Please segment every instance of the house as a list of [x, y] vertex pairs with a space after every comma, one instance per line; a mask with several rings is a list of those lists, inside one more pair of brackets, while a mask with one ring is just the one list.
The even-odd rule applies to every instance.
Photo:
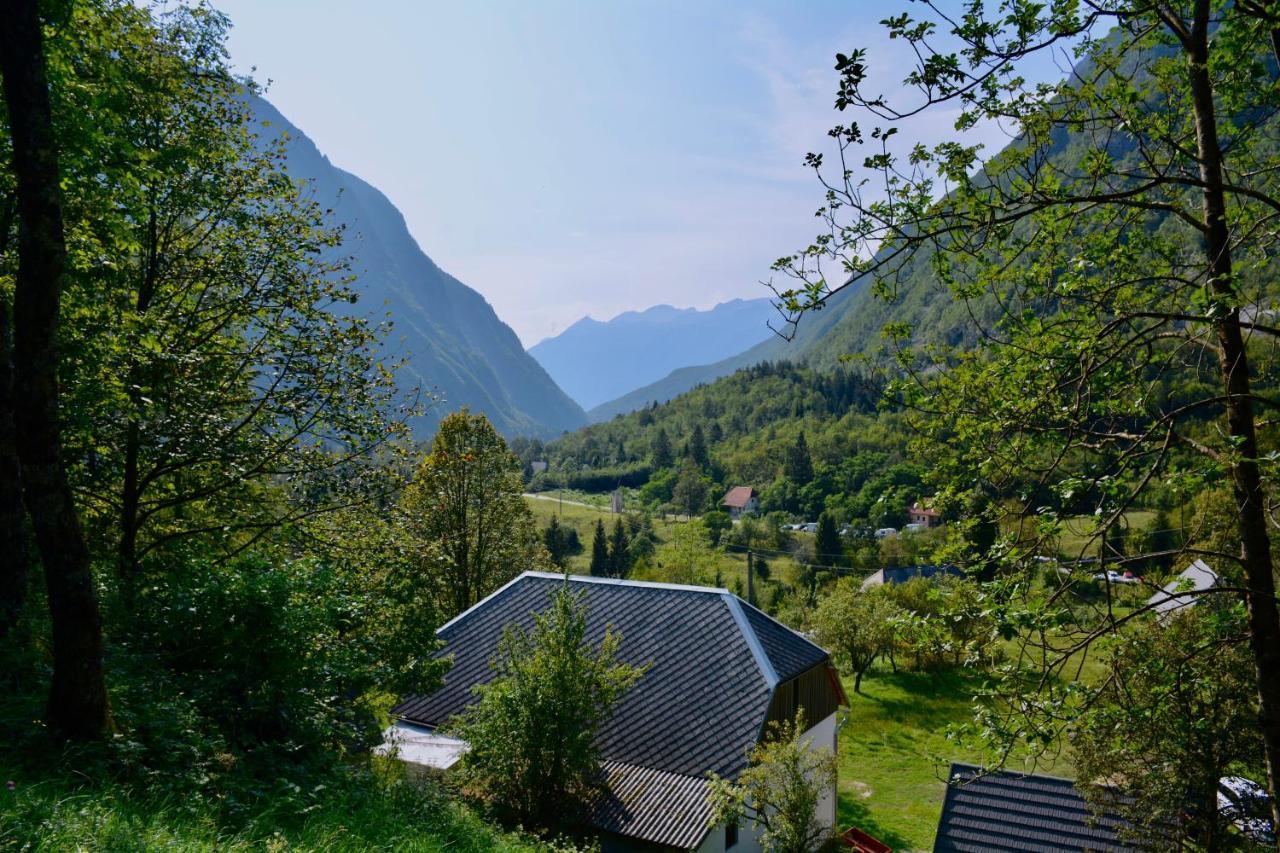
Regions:
[[927, 500], [919, 501], [912, 504], [907, 510], [908, 525], [919, 525], [912, 530], [928, 529], [941, 523], [941, 513], [932, 507]]
[[1163, 621], [1182, 608], [1194, 606], [1204, 592], [1219, 585], [1219, 577], [1203, 560], [1197, 559], [1150, 598], [1147, 603], [1158, 619]]
[[[476, 699], [472, 688], [494, 677], [490, 663], [506, 625], [532, 626], [533, 614], [549, 606], [552, 594], [566, 582], [585, 597], [588, 641], [597, 642], [609, 625], [621, 636], [620, 660], [652, 666], [620, 701], [596, 737], [604, 770], [602, 793], [591, 803], [585, 822], [599, 834], [605, 851], [641, 850], [756, 851], [761, 847], [750, 826], [712, 825], [708, 797], [711, 774], [733, 779], [746, 767], [748, 750], [762, 737], [767, 721], [792, 719], [803, 708], [812, 747], [837, 749], [836, 711], [846, 700], [828, 653], [724, 589], [527, 572], [438, 629], [443, 645], [435, 654], [454, 658], [441, 689], [430, 695], [405, 697], [393, 710], [394, 723], [383, 747], [400, 744], [399, 756], [417, 772], [447, 772], [468, 747], [437, 730]], [[819, 819], [833, 827], [837, 816], [834, 786], [818, 806]]]
[[991, 851], [1041, 851], [1047, 853], [1086, 851], [1090, 853], [1120, 853], [1139, 849], [1120, 839], [1119, 831], [1125, 824], [1121, 818], [1110, 814], [1096, 814], [1089, 809], [1073, 781], [1051, 776], [1000, 771], [983, 774], [976, 766], [952, 763], [933, 853], [987, 853]]
[[963, 576], [963, 572], [954, 565], [945, 564], [943, 565], [921, 565], [901, 567], [891, 567], [883, 568], [865, 578], [861, 586], [864, 591], [876, 586], [887, 584], [900, 584], [917, 577], [930, 578], [941, 575]]
[[721, 505], [726, 507], [732, 519], [737, 519], [746, 514], [754, 514], [758, 509], [758, 495], [754, 488], [747, 486], [737, 486], [730, 489], [721, 501]]

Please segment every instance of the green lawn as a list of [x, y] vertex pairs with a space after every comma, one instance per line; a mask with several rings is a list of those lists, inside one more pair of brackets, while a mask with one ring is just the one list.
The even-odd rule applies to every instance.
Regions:
[[[951, 760], [980, 761], [980, 756], [946, 739], [948, 725], [968, 721], [972, 716], [972, 699], [979, 675], [955, 669], [937, 673], [891, 673], [888, 668], [874, 670], [863, 681], [861, 695], [853, 692], [852, 678], [844, 681], [850, 703], [845, 724], [840, 732], [839, 779], [839, 821], [842, 826], [855, 825], [900, 851], [931, 850], [945, 790], [944, 780]], [[1071, 776], [1071, 768], [1063, 763], [1042, 771]]]

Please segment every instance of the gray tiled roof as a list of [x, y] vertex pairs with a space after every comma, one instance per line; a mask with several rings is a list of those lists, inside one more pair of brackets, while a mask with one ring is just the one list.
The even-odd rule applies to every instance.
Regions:
[[603, 762], [604, 786], [594, 800], [588, 804], [588, 823], [643, 841], [678, 848], [690, 848], [698, 846], [706, 832], [712, 816], [708, 796], [709, 781], [704, 778], [668, 773], [618, 762]]
[[999, 771], [981, 775], [978, 767], [953, 762], [934, 848], [935, 853], [978, 853], [982, 851], [1031, 851], [1035, 853], [1125, 853], [1138, 849], [1119, 839], [1116, 829], [1121, 819], [1108, 815], [1094, 816], [1072, 781], [1055, 777]]
[[[620, 660], [652, 666], [623, 697], [596, 737], [617, 809], [601, 811], [592, 825], [637, 837], [635, 827], [649, 826], [648, 835], [684, 832], [685, 822], [679, 816], [706, 797], [702, 783], [710, 773], [732, 778], [745, 767], [747, 753], [763, 729], [774, 687], [829, 659], [827, 654], [809, 641], [724, 590], [571, 576], [568, 580], [587, 605], [587, 640], [598, 643], [608, 625], [621, 635]], [[438, 630], [444, 645], [438, 654], [454, 658], [440, 690], [428, 696], [407, 696], [392, 712], [403, 719], [430, 726], [441, 726], [476, 699], [471, 687], [493, 679], [490, 664], [505, 625], [532, 626], [532, 613], [546, 608], [564, 576], [529, 571]], [[701, 813], [698, 837], [706, 830], [705, 814]], [[677, 809], [662, 798], [674, 796]]]

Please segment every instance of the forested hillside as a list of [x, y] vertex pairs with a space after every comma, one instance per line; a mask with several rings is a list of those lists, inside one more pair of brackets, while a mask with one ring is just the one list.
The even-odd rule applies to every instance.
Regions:
[[486, 415], [506, 434], [553, 436], [586, 423], [582, 409], [562, 391], [539, 364], [525, 352], [516, 334], [497, 316], [484, 297], [439, 268], [418, 245], [406, 227], [403, 216], [381, 192], [359, 178], [333, 165], [309, 138], [261, 96], [249, 100], [265, 141], [287, 134], [287, 169], [293, 178], [309, 182], [308, 192], [322, 208], [332, 211], [331, 223], [345, 227], [340, 253], [350, 257], [358, 301], [354, 312], [392, 320], [392, 331], [381, 346], [387, 362], [405, 361], [397, 380], [404, 392], [415, 388], [439, 399], [411, 424], [420, 438], [427, 439], [443, 414], [467, 406]]

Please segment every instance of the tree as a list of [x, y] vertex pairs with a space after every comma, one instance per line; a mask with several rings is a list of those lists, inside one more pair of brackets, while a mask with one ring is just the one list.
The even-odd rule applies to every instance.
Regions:
[[694, 425], [687, 447], [686, 455], [701, 469], [707, 468], [710, 462], [705, 436], [700, 423]]
[[804, 715], [800, 710], [795, 719], [788, 721], [771, 721], [766, 736], [751, 750], [748, 767], [735, 782], [713, 777], [710, 797], [715, 821], [735, 821], [747, 816], [759, 830], [763, 849], [772, 853], [808, 853], [821, 847], [828, 839], [832, 830], [820, 822], [817, 815], [818, 804], [834, 788], [836, 777], [836, 759], [829, 746], [815, 746], [806, 734]]
[[663, 579], [673, 583], [686, 584], [708, 583], [713, 573], [714, 556], [705, 526], [697, 520], [675, 525], [668, 541], [658, 550], [657, 559]]
[[819, 516], [815, 539], [815, 561], [820, 564], [839, 566], [845, 565], [844, 546], [834, 516], [830, 513], [824, 512]]
[[807, 484], [813, 479], [814, 471], [804, 432], [800, 431], [795, 443], [787, 450], [784, 462], [784, 476], [797, 487], [801, 487]]
[[654, 469], [658, 470], [670, 467], [673, 463], [674, 459], [669, 437], [665, 429], [659, 425], [654, 435], [651, 450], [651, 459]]
[[[838, 269], [841, 282], [875, 280], [874, 289], [890, 299], [907, 281], [935, 276], [978, 322], [979, 352], [957, 352], [943, 342], [917, 347], [909, 324], [895, 323], [884, 329], [907, 378], [895, 388], [911, 406], [938, 414], [935, 434], [959, 450], [943, 475], [958, 490], [983, 481], [998, 494], [1026, 494], [1021, 515], [1036, 516], [1044, 495], [1065, 503], [1085, 493], [1095, 499], [1099, 539], [1173, 469], [1202, 486], [1220, 479], [1231, 483], [1238, 552], [1217, 555], [1241, 567], [1275, 822], [1280, 823], [1280, 634], [1267, 505], [1275, 435], [1259, 428], [1256, 410], [1276, 403], [1255, 388], [1280, 332], [1259, 320], [1251, 306], [1269, 303], [1280, 188], [1273, 119], [1280, 109], [1276, 55], [1280, 22], [1270, 4], [1187, 0], [1176, 3], [1059, 0], [1009, 11], [1008, 5], [974, 3], [957, 17], [937, 3], [924, 3], [924, 20], [905, 14], [886, 19], [885, 26], [919, 53], [903, 89], [920, 97], [892, 102], [871, 86], [865, 51], [840, 54], [837, 105], [884, 123], [867, 132], [855, 122], [832, 129], [841, 165], [828, 181], [821, 153], [807, 159], [824, 181], [823, 232], [809, 247], [778, 262], [777, 269], [797, 282], [778, 293], [794, 314], [817, 307], [845, 285], [827, 283], [822, 270]], [[1043, 646], [1029, 655], [1057, 673], [1094, 640], [1112, 633], [1119, 618], [1112, 612], [1049, 634], [1023, 632], [1023, 640]], [[956, 138], [900, 154], [892, 140], [899, 120], [945, 110], [955, 116]], [[1060, 84], [1033, 84], [1023, 72], [1033, 56], [1065, 48], [1074, 52], [1077, 66]], [[985, 120], [1017, 127], [1018, 141], [984, 163], [979, 147], [965, 144], [964, 132]], [[1008, 705], [1047, 718], [999, 727], [1006, 734], [1066, 726], [1061, 694]], [[874, 146], [859, 171], [848, 159], [863, 144]], [[1056, 538], [1055, 518], [1048, 514], [1041, 534]], [[1030, 679], [1044, 687], [1056, 678]]]
[[708, 487], [701, 471], [691, 456], [685, 460], [672, 491], [672, 502], [688, 516], [692, 518], [706, 503], [708, 492]]
[[561, 569], [565, 567], [567, 559], [571, 552], [566, 528], [562, 527], [557, 517], [553, 515], [543, 533], [543, 544], [552, 562]]
[[41, 21], [35, 0], [15, 0], [6, 4], [0, 27], [0, 71], [11, 139], [19, 224], [19, 266], [14, 288], [14, 419], [24, 501], [34, 530], [46, 581], [49, 609], [53, 625], [53, 670], [47, 714], [54, 728], [73, 739], [97, 738], [110, 729], [111, 717], [102, 664], [103, 646], [101, 620], [87, 546], [67, 475], [61, 430], [58, 338], [60, 301], [64, 286], [67, 257], [60, 186], [58, 147], [54, 136]]
[[611, 567], [609, 555], [608, 540], [602, 520], [598, 519], [595, 526], [589, 569], [590, 575], [598, 577], [608, 577], [611, 573]]
[[617, 578], [626, 578], [630, 571], [632, 560], [629, 549], [629, 535], [621, 519], [617, 519], [610, 537], [608, 552], [608, 561], [610, 568], [610, 575]]
[[531, 513], [522, 495], [520, 466], [494, 428], [483, 415], [471, 415], [465, 408], [444, 418], [433, 440], [431, 453], [423, 460], [404, 495], [401, 508], [407, 527], [421, 551], [421, 580], [430, 587], [442, 613], [445, 617], [464, 611], [521, 571], [537, 567], [546, 559]]
[[494, 662], [496, 677], [490, 683], [477, 688], [478, 700], [454, 720], [450, 732], [471, 746], [462, 761], [461, 776], [465, 789], [530, 824], [553, 827], [571, 819], [598, 779], [599, 763], [595, 738], [599, 725], [609, 717], [617, 701], [648, 669], [616, 662], [623, 638], [607, 627], [598, 644], [587, 642], [586, 627], [587, 609], [580, 596], [571, 592], [567, 583], [550, 595], [550, 607], [535, 615], [531, 632], [509, 625], [500, 641]]
[[721, 510], [704, 513], [702, 521], [708, 532], [712, 547], [718, 547], [725, 532], [733, 529], [733, 523], [728, 513]]
[[864, 593], [851, 579], [844, 579], [819, 601], [814, 617], [815, 634], [821, 646], [832, 650], [842, 668], [855, 676], [854, 692], [860, 692], [861, 680], [878, 657], [891, 653], [900, 623], [907, 614], [880, 587]]
[[1123, 815], [1130, 824], [1126, 831], [1134, 840], [1157, 839], [1179, 825], [1207, 851], [1228, 849], [1229, 821], [1219, 814], [1217, 802], [1218, 779], [1232, 773], [1261, 771], [1263, 765], [1244, 612], [1240, 606], [1226, 610], [1200, 605], [1186, 608], [1164, 622], [1147, 621], [1121, 636], [1109, 653], [1110, 676], [1097, 697], [1080, 715], [1071, 743], [1080, 778], [1111, 780], [1110, 787], [1087, 786], [1084, 792], [1093, 805]]

